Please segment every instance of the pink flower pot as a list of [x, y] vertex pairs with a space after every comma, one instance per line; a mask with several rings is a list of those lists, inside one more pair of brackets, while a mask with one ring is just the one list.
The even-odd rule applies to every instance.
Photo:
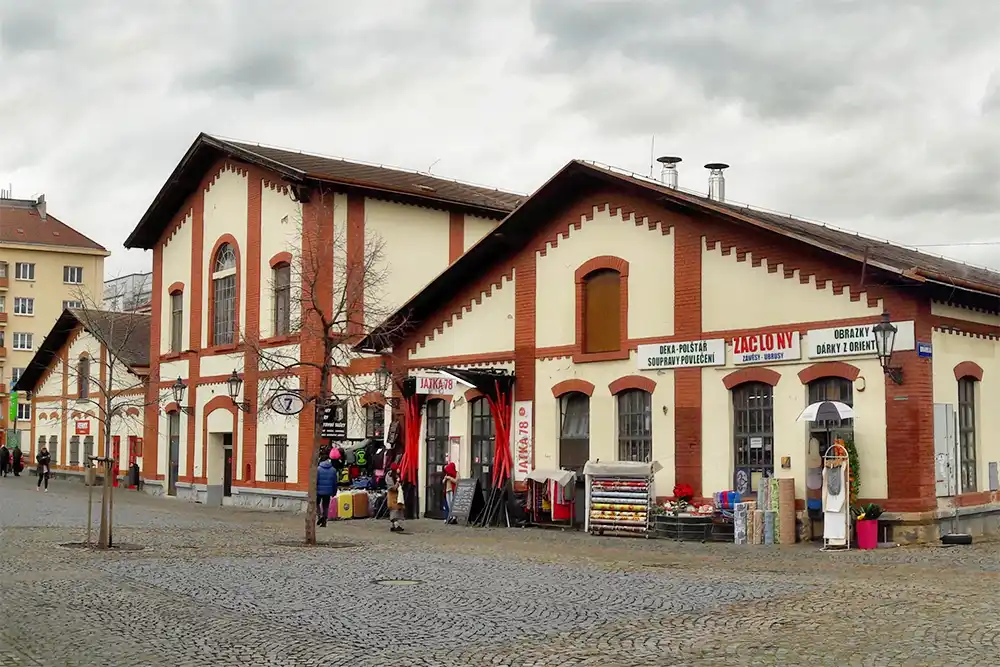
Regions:
[[860, 520], [856, 522], [857, 544], [858, 548], [864, 550], [877, 549], [878, 540], [877, 536], [878, 520], [874, 520]]

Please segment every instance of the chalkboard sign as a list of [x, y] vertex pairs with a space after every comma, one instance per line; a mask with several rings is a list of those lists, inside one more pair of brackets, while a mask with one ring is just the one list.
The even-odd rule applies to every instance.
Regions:
[[485, 504], [484, 498], [479, 478], [463, 478], [458, 480], [452, 502], [449, 508], [448, 522], [467, 525], [478, 516]]

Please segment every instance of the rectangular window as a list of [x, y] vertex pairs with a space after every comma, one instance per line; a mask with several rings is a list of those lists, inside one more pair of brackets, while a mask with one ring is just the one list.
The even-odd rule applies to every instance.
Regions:
[[385, 410], [383, 406], [379, 405], [368, 405], [366, 408], [365, 431], [365, 437], [371, 439], [382, 439], [384, 431], [384, 420]]
[[8, 262], [0, 262], [0, 278], [8, 278]]
[[291, 277], [289, 265], [285, 264], [274, 268], [274, 336], [290, 334]]
[[236, 305], [236, 276], [235, 274], [213, 279], [214, 301], [213, 336], [212, 345], [227, 345], [235, 343]]
[[176, 293], [171, 295], [171, 327], [170, 352], [178, 353], [182, 350], [183, 342], [183, 293]]
[[77, 300], [64, 300], [62, 303], [63, 310], [70, 309], [82, 309], [83, 305], [81, 301]]
[[5, 313], [6, 311], [6, 300], [5, 296], [0, 296], [0, 313]]
[[958, 381], [958, 405], [959, 449], [961, 457], [960, 465], [961, 481], [961, 493], [977, 492], [977, 477], [976, 466], [977, 460], [975, 411], [976, 379], [969, 377], [964, 377]]
[[14, 297], [14, 315], [34, 315], [34, 298], [24, 297]]
[[32, 350], [33, 336], [31, 332], [15, 332], [13, 335], [13, 349], [18, 350]]
[[17, 382], [26, 369], [22, 368], [13, 368], [11, 373], [12, 381], [12, 385], [17, 383]]
[[80, 399], [85, 399], [89, 398], [90, 375], [90, 358], [85, 356], [79, 359], [77, 363], [77, 385], [78, 395]]
[[652, 460], [651, 413], [651, 393], [635, 389], [622, 392], [617, 396], [618, 414], [618, 461], [631, 461], [648, 462]]
[[1, 329], [0, 331], [0, 348], [2, 348], [5, 346], [4, 333]]
[[15, 266], [16, 272], [15, 276], [17, 280], [28, 281], [33, 281], [35, 278], [35, 263], [28, 263], [18, 262]]
[[75, 436], [71, 436], [69, 457], [70, 457], [69, 465], [76, 466], [80, 465], [80, 436], [73, 435]]
[[63, 271], [63, 282], [69, 284], [81, 284], [83, 281], [83, 267], [75, 266], [64, 266]]
[[31, 417], [31, 403], [23, 403], [19, 402], [17, 406], [17, 419], [20, 421], [30, 421]]
[[265, 480], [269, 482], [287, 482], [287, 435], [269, 435], [265, 450]]

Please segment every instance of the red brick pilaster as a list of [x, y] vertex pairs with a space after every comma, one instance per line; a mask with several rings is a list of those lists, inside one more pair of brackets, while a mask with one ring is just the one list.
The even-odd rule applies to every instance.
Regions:
[[[150, 323], [149, 358], [150, 363], [149, 380], [145, 386], [145, 403], [143, 417], [142, 477], [152, 479], [158, 474], [158, 429], [159, 421], [158, 406], [160, 371], [160, 348], [162, 319], [163, 279], [162, 269], [163, 261], [163, 248], [162, 239], [154, 246], [153, 253], [151, 319]], [[66, 408], [64, 398], [62, 409], [64, 415]], [[63, 392], [64, 396], [66, 392], [65, 386]]]
[[356, 194], [348, 194], [347, 199], [346, 262], [347, 266], [346, 279], [346, 294], [348, 323], [347, 332], [351, 336], [364, 334], [365, 329], [364, 325], [365, 237], [365, 219], [366, 213], [365, 196]]
[[[262, 288], [264, 281], [261, 272], [262, 253], [261, 244], [261, 227], [262, 183], [264, 174], [255, 168], [250, 168], [247, 175], [248, 193], [245, 278], [246, 294], [245, 339], [252, 341], [260, 340], [260, 326], [261, 294], [268, 292]], [[244, 416], [242, 427], [242, 467], [234, 471], [234, 478], [252, 482], [256, 476], [256, 452], [258, 421], [254, 416], [258, 408], [259, 360], [252, 347], [245, 350], [243, 377], [243, 400], [250, 402], [252, 412]]]
[[[685, 368], [673, 370], [675, 395], [674, 418], [675, 452], [675, 481], [691, 484], [696, 497], [702, 497], [702, 368]], [[674, 240], [674, 327], [676, 335], [699, 339], [702, 333], [702, 237], [699, 228], [687, 220], [678, 220], [673, 232]]]
[[464, 239], [465, 217], [464, 213], [452, 210], [449, 214], [449, 263], [456, 261], [464, 252]]
[[[204, 199], [207, 183], [203, 182], [192, 197], [191, 269], [190, 326], [190, 350], [202, 350], [202, 320], [203, 310], [206, 299], [205, 282], [204, 237]], [[188, 481], [193, 481], [196, 438], [196, 415], [185, 416], [182, 422], [185, 426], [187, 466], [185, 470], [179, 470], [178, 475]], [[189, 357], [187, 385], [185, 400], [188, 406], [197, 406], [198, 386], [200, 382], [200, 355], [196, 354]], [[165, 474], [169, 476], [169, 464]], [[159, 349], [159, 340], [157, 340], [157, 354]], [[203, 459], [203, 475], [205, 463]]]

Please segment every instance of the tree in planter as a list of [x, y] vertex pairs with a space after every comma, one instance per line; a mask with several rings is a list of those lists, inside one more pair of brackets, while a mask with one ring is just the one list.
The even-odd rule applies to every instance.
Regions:
[[[384, 392], [392, 380], [383, 360], [379, 372], [363, 374], [357, 372], [358, 363], [366, 356], [354, 351], [352, 346], [389, 318], [395, 310], [383, 299], [388, 272], [382, 238], [368, 232], [362, 243], [348, 245], [348, 231], [341, 225], [320, 224], [319, 220], [333, 220], [335, 199], [331, 191], [319, 191], [303, 213], [315, 219], [299, 217], [289, 234], [286, 260], [272, 265], [270, 311], [261, 312], [262, 331], [245, 331], [241, 339], [247, 352], [246, 363], [267, 376], [256, 388], [258, 413], [275, 413], [270, 400], [284, 391], [297, 394], [306, 406], [303, 411], [312, 410], [315, 417], [311, 441], [299, 443], [309, 451], [308, 501], [305, 522], [305, 544], [316, 544], [317, 510], [316, 477], [323, 441], [321, 436], [322, 416], [325, 410], [341, 408], [350, 403], [359, 409], [358, 398], [370, 391]], [[298, 343], [285, 346], [261, 343], [262, 337], [297, 337]], [[405, 329], [406, 321], [395, 321], [388, 329], [388, 336]]]

